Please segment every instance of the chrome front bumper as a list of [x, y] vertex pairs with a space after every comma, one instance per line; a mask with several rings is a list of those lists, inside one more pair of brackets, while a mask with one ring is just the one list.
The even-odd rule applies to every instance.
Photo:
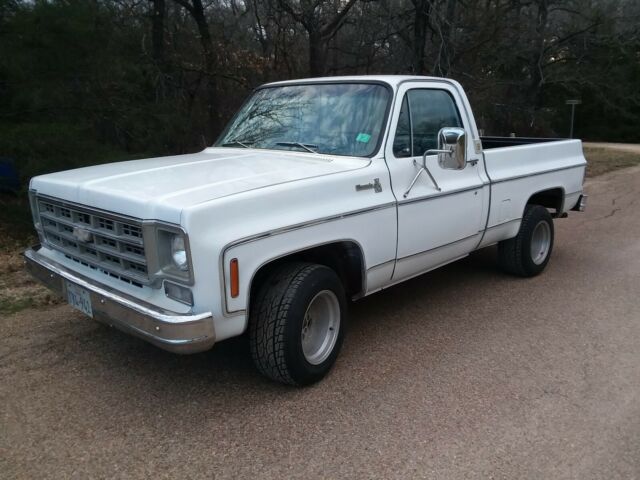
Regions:
[[92, 280], [76, 273], [38, 253], [39, 245], [24, 252], [26, 268], [29, 273], [52, 290], [66, 298], [66, 283], [70, 282], [80, 286], [89, 292], [94, 318], [98, 321], [115, 327], [127, 333], [134, 335], [163, 349], [176, 353], [194, 353], [210, 349], [215, 342], [215, 333], [213, 320], [211, 312], [196, 314], [183, 314], [167, 311], [111, 289]]

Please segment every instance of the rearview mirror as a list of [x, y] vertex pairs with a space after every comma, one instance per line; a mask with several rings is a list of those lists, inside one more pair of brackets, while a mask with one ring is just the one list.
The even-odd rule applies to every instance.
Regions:
[[467, 163], [466, 134], [464, 128], [452, 127], [445, 127], [440, 130], [438, 134], [438, 149], [441, 153], [438, 153], [438, 162], [441, 168], [445, 169], [460, 170], [465, 168]]

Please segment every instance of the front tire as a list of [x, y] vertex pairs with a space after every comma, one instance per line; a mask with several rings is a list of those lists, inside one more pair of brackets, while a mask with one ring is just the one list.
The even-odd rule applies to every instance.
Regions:
[[554, 239], [554, 229], [553, 220], [547, 209], [539, 205], [527, 205], [524, 214], [519, 231], [516, 237], [498, 243], [498, 261], [501, 268], [508, 273], [523, 277], [530, 277], [540, 274], [545, 268], [550, 258], [552, 252]]
[[325, 376], [336, 361], [344, 336], [346, 320], [346, 297], [342, 283], [334, 271], [324, 265], [296, 262], [277, 267], [262, 283], [251, 305], [249, 323], [249, 335], [252, 358], [259, 371], [273, 380], [287, 384], [301, 386], [317, 382]]

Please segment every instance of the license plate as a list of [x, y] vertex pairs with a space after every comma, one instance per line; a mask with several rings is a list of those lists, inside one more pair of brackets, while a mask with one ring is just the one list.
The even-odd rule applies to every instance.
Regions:
[[69, 304], [90, 317], [93, 317], [90, 295], [89, 291], [79, 286], [69, 282], [66, 283], [67, 291], [67, 299]]

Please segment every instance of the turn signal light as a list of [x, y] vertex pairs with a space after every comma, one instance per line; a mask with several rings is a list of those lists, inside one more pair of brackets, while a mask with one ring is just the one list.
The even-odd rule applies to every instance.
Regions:
[[230, 293], [232, 298], [238, 297], [239, 293], [239, 270], [238, 261], [236, 257], [230, 261]]

